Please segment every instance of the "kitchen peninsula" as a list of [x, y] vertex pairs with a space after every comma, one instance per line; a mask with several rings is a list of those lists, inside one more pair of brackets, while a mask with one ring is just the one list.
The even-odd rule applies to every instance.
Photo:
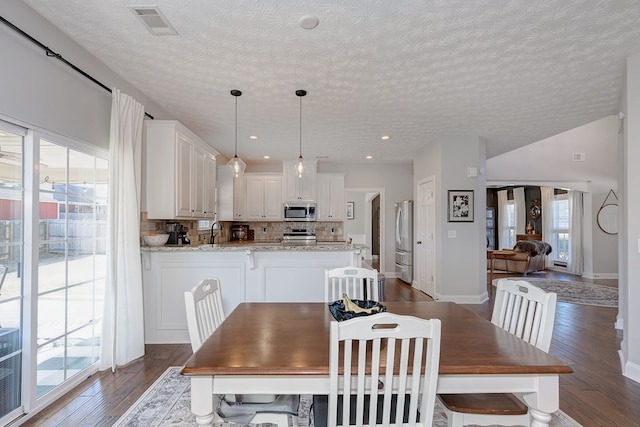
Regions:
[[145, 340], [146, 344], [189, 342], [184, 305], [184, 292], [194, 286], [202, 279], [216, 277], [220, 279], [225, 313], [230, 314], [240, 302], [324, 302], [324, 270], [349, 265], [361, 266], [361, 246], [335, 242], [306, 245], [247, 241], [249, 242], [179, 246], [141, 247], [145, 320]]

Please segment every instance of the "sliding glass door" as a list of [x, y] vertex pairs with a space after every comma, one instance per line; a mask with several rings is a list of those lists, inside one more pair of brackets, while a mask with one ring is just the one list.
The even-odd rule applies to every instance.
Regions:
[[37, 398], [41, 397], [72, 377], [97, 362], [99, 355], [105, 274], [106, 251], [107, 161], [41, 138], [39, 142], [40, 173], [39, 184], [37, 323]]
[[22, 384], [22, 315], [23, 293], [22, 273], [23, 239], [23, 218], [22, 214], [23, 188], [22, 162], [23, 154], [23, 136], [21, 131], [0, 121], [0, 426], [4, 419], [9, 419], [20, 413]]
[[106, 265], [108, 170], [107, 153], [74, 141], [25, 129], [0, 121], [0, 426], [25, 413], [39, 409], [57, 398], [96, 369], [100, 351]]

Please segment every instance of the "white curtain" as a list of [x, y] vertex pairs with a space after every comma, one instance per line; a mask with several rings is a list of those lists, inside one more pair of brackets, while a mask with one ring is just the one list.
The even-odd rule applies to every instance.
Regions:
[[140, 246], [140, 212], [139, 203], [141, 168], [141, 151], [144, 107], [132, 98], [113, 87], [110, 138], [107, 263], [107, 269], [100, 370], [111, 368], [114, 372], [116, 367], [126, 364], [144, 355], [143, 303]]
[[568, 193], [569, 223], [569, 236], [570, 234], [569, 250], [570, 256], [567, 265], [568, 272], [581, 275], [583, 271], [583, 247], [582, 242], [583, 192], [570, 190]]
[[[553, 212], [554, 192], [554, 188], [550, 187], [541, 187], [541, 204], [542, 228], [541, 232], [543, 241], [550, 243], [552, 242], [553, 232]], [[553, 265], [552, 256], [546, 256], [546, 267], [552, 267]], [[557, 250], [557, 248], [552, 248], [552, 250]]]
[[518, 187], [513, 189], [514, 199], [515, 225], [515, 230], [516, 234], [525, 234], [526, 219], [527, 209], [526, 210], [525, 194], [524, 187]]
[[508, 201], [507, 190], [502, 190], [497, 192], [498, 204], [498, 238], [498, 244], [497, 249], [501, 249], [505, 247], [506, 243], [506, 247], [510, 247], [509, 242], [508, 226], [506, 206]]

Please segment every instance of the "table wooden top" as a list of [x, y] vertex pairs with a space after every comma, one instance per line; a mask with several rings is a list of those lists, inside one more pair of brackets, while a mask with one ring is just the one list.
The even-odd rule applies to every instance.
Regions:
[[[186, 363], [182, 371], [183, 375], [329, 375], [329, 324], [333, 320], [326, 303], [241, 303], [227, 318], [214, 333]], [[440, 374], [564, 374], [573, 372], [570, 366], [503, 330], [456, 303], [416, 301], [412, 302], [385, 302], [388, 312], [426, 318], [439, 318], [442, 323]]]

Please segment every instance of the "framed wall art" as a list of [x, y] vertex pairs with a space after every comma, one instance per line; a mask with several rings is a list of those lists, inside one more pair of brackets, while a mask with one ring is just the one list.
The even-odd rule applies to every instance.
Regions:
[[448, 222], [474, 222], [474, 194], [473, 190], [448, 190]]
[[354, 218], [354, 202], [347, 202], [346, 211], [346, 218], [349, 220], [353, 220]]

